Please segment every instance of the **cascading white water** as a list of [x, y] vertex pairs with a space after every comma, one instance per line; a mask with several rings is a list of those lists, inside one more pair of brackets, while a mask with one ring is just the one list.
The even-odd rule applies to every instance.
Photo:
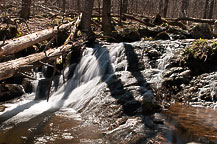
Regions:
[[6, 106], [10, 107], [6, 109], [6, 111], [0, 113], [0, 121], [2, 121], [6, 124], [7, 123], [18, 123], [30, 120], [36, 116], [45, 112], [49, 110], [58, 110], [67, 107], [71, 107], [75, 110], [79, 110], [89, 100], [94, 96], [95, 96], [99, 89], [105, 84], [102, 79], [102, 78], [113, 74], [116, 68], [113, 66], [119, 62], [124, 49], [123, 44], [112, 44], [114, 45], [109, 45], [102, 47], [98, 45], [95, 45], [94, 48], [86, 48], [83, 54], [83, 56], [80, 62], [77, 66], [74, 73], [73, 77], [64, 84], [55, 92], [51, 95], [49, 101], [43, 100], [34, 100], [34, 95], [32, 94], [30, 100], [24, 100], [15, 104]]

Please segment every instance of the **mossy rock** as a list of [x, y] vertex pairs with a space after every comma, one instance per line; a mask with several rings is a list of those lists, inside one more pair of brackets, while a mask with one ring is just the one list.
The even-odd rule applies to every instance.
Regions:
[[125, 28], [119, 31], [117, 32], [119, 33], [115, 33], [111, 34], [115, 37], [114, 38], [121, 42], [130, 42], [139, 41], [141, 38], [141, 36], [137, 29], [129, 29]]
[[204, 39], [199, 39], [201, 40], [196, 40], [193, 44], [193, 45], [188, 47], [183, 51], [181, 60], [181, 64], [188, 67], [192, 70], [194, 74], [200, 74], [206, 72], [210, 72], [217, 69], [216, 63], [217, 59], [217, 42], [213, 41], [209, 41]]

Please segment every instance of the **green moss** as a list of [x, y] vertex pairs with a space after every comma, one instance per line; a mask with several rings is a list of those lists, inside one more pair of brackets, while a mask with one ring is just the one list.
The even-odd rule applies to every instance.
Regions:
[[217, 58], [217, 42], [213, 40], [200, 39], [198, 40], [197, 40], [190, 46], [184, 49], [182, 53], [181, 51], [181, 56], [182, 54], [180, 61], [181, 65], [186, 66], [195, 71], [197, 71], [197, 73], [204, 72], [208, 71], [216, 67], [215, 65]]

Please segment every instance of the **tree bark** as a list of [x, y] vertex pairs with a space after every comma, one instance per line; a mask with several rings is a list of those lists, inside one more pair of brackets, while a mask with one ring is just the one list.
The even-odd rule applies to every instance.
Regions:
[[21, 71], [27, 67], [32, 66], [30, 65], [38, 61], [42, 60], [46, 58], [52, 58], [57, 57], [61, 55], [72, 47], [72, 45], [65, 45], [57, 48], [51, 49], [50, 49], [44, 52], [37, 53], [24, 57], [9, 61], [1, 63], [0, 64], [0, 80], [3, 80], [12, 77], [19, 71]]
[[214, 4], [215, 0], [212, 0], [210, 4], [210, 6], [208, 18], [211, 19], [213, 18]]
[[164, 3], [163, 16], [165, 18], [166, 18], [168, 9], [169, 0], [165, 0]]
[[187, 11], [189, 4], [189, 0], [182, 0], [181, 13], [182, 18], [183, 17], [187, 17], [188, 14]]
[[20, 17], [24, 19], [28, 19], [30, 16], [30, 10], [31, 4], [31, 0], [22, 0], [22, 8], [20, 13]]
[[122, 11], [123, 13], [127, 13], [128, 7], [128, 0], [123, 0], [123, 2], [122, 7], [123, 5]]
[[77, 2], [77, 9], [80, 14], [81, 9], [80, 8], [80, 0], [75, 1]]
[[161, 16], [163, 9], [163, 0], [160, 0], [159, 2], [159, 6], [158, 10], [160, 10], [158, 12]]
[[63, 13], [65, 13], [66, 7], [66, 0], [63, 0], [62, 7]]
[[58, 27], [47, 29], [33, 33], [34, 34], [25, 35], [25, 36], [14, 39], [8, 40], [4, 42], [0, 42], [0, 56], [5, 55], [7, 55], [12, 54], [27, 48], [41, 41], [46, 40], [52, 37], [60, 30], [66, 29], [73, 25], [75, 23], [73, 22], [70, 23], [61, 25], [58, 29]]
[[91, 32], [91, 20], [93, 8], [94, 0], [87, 0], [84, 5], [83, 12], [82, 11], [83, 15], [81, 21], [80, 28], [82, 32], [87, 33], [87, 34]]
[[205, 6], [203, 18], [206, 19], [207, 18], [208, 8], [209, 0], [206, 0], [205, 2]]
[[103, 0], [103, 10], [102, 17], [103, 15], [102, 20], [102, 26], [103, 30], [106, 35], [110, 35], [112, 31], [111, 16], [111, 0]]

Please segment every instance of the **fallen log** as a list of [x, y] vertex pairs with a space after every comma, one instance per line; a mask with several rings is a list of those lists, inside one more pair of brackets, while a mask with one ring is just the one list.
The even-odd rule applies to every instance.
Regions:
[[[28, 56], [24, 57], [9, 61], [1, 63], [0, 64], [0, 80], [3, 80], [14, 76], [17, 72], [22, 71], [22, 69], [24, 69], [29, 66], [31, 67], [31, 63], [32, 64], [38, 61], [42, 60], [46, 58], [51, 59], [53, 59], [59, 56], [68, 51], [73, 46], [71, 45], [66, 45], [56, 48], [50, 49], [44, 52], [43, 52], [32, 54]], [[33, 68], [33, 65], [32, 66]]]
[[77, 32], [77, 30], [80, 24], [82, 16], [82, 12], [79, 17], [77, 19], [73, 27], [72, 27], [70, 35], [69, 35], [64, 44], [64, 45], [69, 43], [70, 40], [73, 40]]
[[128, 14], [123, 14], [124, 17], [130, 19], [134, 20], [143, 24], [150, 27], [155, 27], [155, 25], [148, 22], [143, 21], [136, 18], [134, 17], [136, 16], [132, 16]]
[[217, 21], [214, 19], [202, 19], [196, 18], [186, 17], [183, 17], [179, 18], [173, 20], [177, 22], [180, 21], [190, 21], [200, 23], [207, 23], [213, 25], [215, 25], [213, 24]]
[[73, 39], [77, 31], [77, 29], [79, 26], [81, 20], [82, 14], [77, 18], [77, 20], [72, 29], [71, 33], [69, 37], [64, 45], [57, 48], [50, 49], [43, 52], [32, 54], [28, 56], [5, 62], [1, 63], [0, 64], [0, 80], [3, 80], [14, 76], [17, 72], [21, 71], [25, 71], [26, 69], [30, 69], [34, 67], [34, 63], [41, 61], [45, 59], [54, 59], [62, 55], [68, 51], [72, 46], [73, 45], [68, 45], [68, 42], [70, 38]]
[[11, 39], [4, 42], [1, 41], [0, 44], [0, 56], [5, 55], [13, 54], [29, 47], [41, 41], [47, 40], [48, 39], [54, 36], [59, 31], [63, 30], [68, 28], [74, 24], [74, 22], [69, 22], [71, 23], [64, 24], [59, 27], [55, 26], [57, 27], [47, 29], [40, 31], [27, 35], [14, 39]]

